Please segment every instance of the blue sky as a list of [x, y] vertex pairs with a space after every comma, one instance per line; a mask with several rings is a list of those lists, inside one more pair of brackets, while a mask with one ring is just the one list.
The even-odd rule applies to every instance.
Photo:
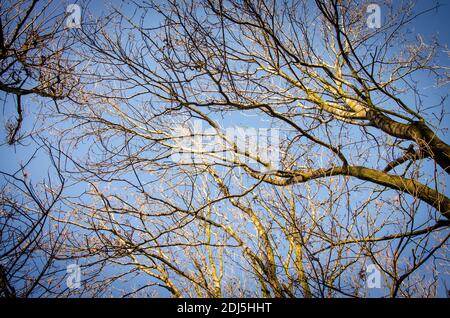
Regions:
[[[441, 7], [426, 14], [418, 18], [414, 22], [410, 27], [412, 36], [419, 34], [423, 35], [427, 39], [433, 35], [437, 36], [442, 45], [450, 45], [450, 32], [448, 32], [450, 25], [450, 1], [440, 1]], [[31, 155], [35, 153], [36, 145], [30, 140], [25, 140], [25, 146], [17, 145], [11, 146], [6, 144], [5, 130], [0, 128], [0, 166], [1, 170], [11, 172], [15, 171], [28, 160]], [[47, 177], [48, 167], [51, 165], [44, 151], [38, 151], [34, 159], [27, 168], [29, 175], [30, 182], [37, 182], [43, 178]], [[268, 124], [262, 120], [257, 116], [249, 116], [246, 114], [235, 114], [227, 118], [222, 122], [224, 126], [241, 126], [264, 127]], [[83, 17], [87, 16], [100, 17], [106, 10], [105, 0], [93, 0], [91, 1], [68, 1], [60, 3], [62, 10], [65, 6], [61, 3], [80, 3], [83, 9], [82, 14]], [[40, 114], [41, 109], [39, 103], [36, 99], [29, 97], [25, 106], [25, 120], [22, 128], [24, 132], [31, 130], [34, 125], [36, 117]], [[437, 90], [432, 87], [433, 83], [428, 79], [425, 73], [421, 79], [425, 83], [429, 83], [429, 86], [425, 85], [422, 89], [422, 93], [428, 95], [427, 100], [431, 103], [436, 103], [440, 101], [439, 96], [448, 93], [448, 86], [444, 86]], [[14, 112], [15, 108], [13, 100], [11, 96], [5, 98], [5, 93], [0, 93], [1, 98], [6, 99], [4, 100], [0, 122], [2, 127], [7, 121], [15, 116]], [[428, 8], [432, 5], [432, 1], [422, 0], [417, 2], [416, 10], [420, 11]], [[82, 191], [84, 186], [75, 185], [68, 190], [75, 192]], [[449, 65], [449, 61], [448, 56], [443, 53], [441, 57], [443, 65]], [[450, 136], [446, 133], [441, 133], [440, 137], [450, 143]], [[82, 158], [83, 153], [86, 149], [83, 145], [79, 145], [80, 158]], [[443, 122], [442, 127], [450, 128], [450, 122]], [[113, 5], [122, 5], [124, 2], [127, 9], [126, 2], [118, 1]], [[447, 101], [445, 107], [447, 111], [450, 111]], [[137, 280], [131, 284], [140, 284]], [[444, 190], [449, 195], [449, 189]], [[431, 163], [428, 168], [432, 169]], [[374, 296], [378, 296], [375, 291]], [[383, 15], [383, 6], [381, 14]], [[448, 175], [445, 180], [448, 181]]]

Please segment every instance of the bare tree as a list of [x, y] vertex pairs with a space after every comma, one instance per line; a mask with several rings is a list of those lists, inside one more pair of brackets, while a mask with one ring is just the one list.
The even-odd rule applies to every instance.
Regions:
[[[66, 269], [56, 266], [57, 257], [64, 237], [64, 224], [51, 223], [50, 214], [59, 212], [66, 179], [60, 174], [60, 159], [57, 147], [51, 149], [46, 141], [38, 137], [34, 138], [40, 131], [38, 114], [42, 103], [50, 102], [55, 106], [55, 101], [76, 97], [79, 93], [75, 88], [80, 89], [79, 80], [75, 73], [76, 59], [69, 57], [73, 38], [66, 35], [70, 32], [66, 27], [64, 8], [52, 1], [24, 1], [2, 1], [0, 5], [0, 97], [3, 102], [3, 114], [15, 114], [16, 119], [11, 119], [6, 122], [7, 144], [2, 146], [10, 151], [24, 154], [15, 169], [12, 160], [13, 156], [3, 158], [0, 173], [0, 297], [27, 297], [56, 296], [62, 293], [61, 283]], [[30, 114], [31, 125], [25, 129], [22, 128], [26, 113]], [[40, 163], [42, 168], [37, 174], [32, 166]], [[47, 177], [44, 173], [47, 162], [49, 167]], [[44, 174], [41, 180], [33, 176]], [[25, 145], [30, 154], [21, 146]]]
[[[67, 225], [71, 232], [61, 248], [63, 258], [82, 260], [84, 273], [100, 273], [89, 277], [91, 291], [117, 288], [122, 296], [169, 294], [175, 297], [253, 297], [367, 297], [366, 266], [375, 263], [384, 282], [379, 296], [435, 297], [448, 272], [447, 246], [450, 205], [445, 183], [449, 173], [450, 151], [442, 125], [446, 121], [445, 98], [439, 104], [423, 95], [423, 83], [431, 77], [438, 85], [446, 85], [448, 67], [440, 65], [443, 48], [408, 31], [415, 18], [430, 11], [417, 12], [410, 3], [384, 4], [382, 26], [373, 30], [366, 25], [367, 2], [347, 0], [278, 2], [265, 0], [251, 1], [175, 0], [167, 2], [135, 3], [134, 10], [114, 6], [104, 20], [85, 25], [77, 38], [81, 43], [76, 54], [92, 64], [83, 72], [85, 99], [58, 101], [57, 122], [50, 125], [65, 149], [62, 153], [68, 162], [61, 173], [84, 190], [64, 200], [66, 215], [53, 215], [51, 220]], [[266, 142], [273, 135], [275, 143]]]
[[9, 102], [8, 97], [12, 95], [15, 99], [17, 114], [17, 121], [7, 123], [8, 137], [8, 143], [12, 144], [20, 139], [19, 134], [23, 119], [24, 110], [31, 102], [28, 96], [37, 96], [57, 100], [69, 97], [78, 85], [79, 78], [75, 76], [74, 72], [77, 61], [70, 58], [69, 50], [72, 45], [72, 38], [65, 36], [67, 32], [64, 8], [57, 6], [52, 1], [40, 2], [36, 0], [30, 1], [19, 0], [21, 1], [3, 1], [0, 7], [0, 91], [4, 93], [4, 100]]
[[58, 172], [61, 158], [56, 154], [50, 153], [57, 180], [50, 176], [53, 172], [49, 171], [49, 178], [39, 183], [34, 183], [29, 175], [28, 167], [35, 159], [36, 151], [31, 157], [19, 170], [12, 174], [4, 171], [0, 171], [2, 182], [0, 201], [1, 216], [0, 229], [1, 240], [0, 247], [0, 297], [36, 297], [57, 295], [61, 293], [60, 285], [64, 275], [60, 275], [61, 269], [54, 266], [62, 243], [64, 239], [64, 223], [58, 224], [50, 221], [50, 214], [58, 211], [65, 184], [65, 178]]

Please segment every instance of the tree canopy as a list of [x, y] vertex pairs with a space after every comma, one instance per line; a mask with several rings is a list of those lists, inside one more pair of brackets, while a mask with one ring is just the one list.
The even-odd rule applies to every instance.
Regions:
[[[0, 271], [1, 296], [111, 295], [122, 296], [225, 297], [363, 297], [372, 295], [394, 297], [433, 297], [447, 293], [450, 198], [446, 184], [450, 170], [450, 148], [447, 132], [448, 48], [435, 37], [420, 35], [413, 26], [443, 9], [437, 3], [421, 8], [408, 1], [380, 2], [372, 13], [371, 1], [341, 0], [255, 0], [169, 0], [105, 4], [101, 15], [85, 4], [80, 27], [67, 27], [65, 8], [53, 1], [6, 1], [0, 7], [0, 92], [11, 120], [7, 121], [3, 148], [20, 153], [21, 164], [2, 164]], [[81, 265], [81, 288], [72, 289], [64, 285], [67, 264]], [[383, 285], [374, 291], [367, 287], [367, 265], [375, 264]], [[368, 19], [380, 13], [381, 23], [374, 27]]]

